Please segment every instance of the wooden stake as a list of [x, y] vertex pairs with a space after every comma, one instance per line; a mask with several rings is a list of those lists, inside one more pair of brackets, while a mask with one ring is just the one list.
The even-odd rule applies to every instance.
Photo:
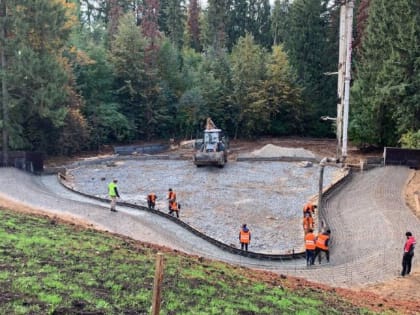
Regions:
[[163, 257], [162, 253], [158, 253], [156, 259], [156, 266], [155, 273], [153, 290], [152, 307], [152, 315], [159, 315], [160, 311], [161, 295], [161, 289], [163, 278], [163, 268], [164, 266], [163, 261]]

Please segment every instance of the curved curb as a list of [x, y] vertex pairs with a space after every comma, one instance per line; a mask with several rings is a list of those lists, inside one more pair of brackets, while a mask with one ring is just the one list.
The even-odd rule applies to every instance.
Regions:
[[[323, 192], [322, 197], [323, 195], [322, 202], [322, 210], [323, 208], [324, 210], [327, 205], [329, 200], [349, 182], [350, 182], [353, 177], [353, 170], [349, 167], [348, 173], [337, 181], [331, 185]], [[330, 224], [328, 224], [328, 219], [325, 215], [324, 213], [319, 213], [319, 221], [322, 222], [322, 227], [326, 227]]]
[[[258, 253], [250, 251], [244, 251], [235, 247], [233, 247], [215, 239], [199, 231], [190, 225], [181, 220], [161, 211], [147, 208], [148, 207], [133, 204], [126, 202], [117, 202], [118, 205], [138, 210], [152, 213], [160, 216], [172, 221], [195, 235], [208, 242], [229, 253], [251, 258], [262, 260], [277, 261], [299, 259], [304, 258], [306, 254], [305, 252], [294, 252], [291, 254], [270, 254]], [[108, 199], [90, 195], [74, 189], [65, 183], [64, 180], [66, 179], [65, 175], [58, 171], [57, 176], [58, 182], [65, 188], [77, 194], [106, 203], [110, 203]], [[338, 187], [347, 182], [346, 179], [350, 173], [349, 173], [329, 187], [324, 193], [326, 197], [323, 202], [326, 202], [326, 200], [330, 194], [338, 189]]]

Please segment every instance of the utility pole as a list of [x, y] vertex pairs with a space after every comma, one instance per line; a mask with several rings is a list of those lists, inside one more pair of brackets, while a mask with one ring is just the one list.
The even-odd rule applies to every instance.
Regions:
[[344, 82], [344, 97], [343, 120], [343, 134], [342, 155], [344, 161], [347, 156], [347, 135], [348, 127], [349, 105], [350, 90], [351, 74], [351, 65], [352, 43], [352, 36], [353, 18], [354, 0], [348, 0], [346, 4], [347, 11], [346, 18], [346, 62]]
[[347, 156], [347, 136], [348, 126], [349, 104], [351, 73], [352, 34], [353, 18], [354, 0], [342, 0], [340, 10], [339, 60], [338, 69], [338, 79], [337, 92], [338, 96], [337, 113], [337, 117], [336, 121], [337, 127], [337, 160], [345, 160]]

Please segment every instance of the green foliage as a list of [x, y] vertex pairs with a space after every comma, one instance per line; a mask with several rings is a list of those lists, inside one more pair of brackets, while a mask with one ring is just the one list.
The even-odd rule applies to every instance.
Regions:
[[420, 149], [420, 130], [415, 131], [417, 132], [412, 131], [408, 131], [408, 132], [402, 135], [399, 142], [403, 148], [418, 149]]
[[184, 30], [186, 19], [186, 15], [185, 0], [160, 0], [160, 5], [159, 24], [160, 28], [164, 33], [176, 47], [181, 48], [183, 45]]
[[235, 138], [239, 132], [248, 137], [260, 132], [265, 128], [269, 114], [266, 109], [266, 103], [258, 97], [258, 92], [262, 89], [263, 81], [266, 75], [265, 62], [266, 55], [263, 49], [254, 43], [254, 39], [250, 34], [245, 37], [240, 38], [238, 44], [233, 48], [231, 57], [232, 71], [232, 82], [233, 88], [231, 96], [231, 100], [234, 110], [233, 114], [235, 123]]
[[287, 20], [289, 7], [290, 5], [289, 0], [274, 0], [274, 6], [271, 19], [271, 31], [273, 39], [273, 44], [278, 45], [284, 42], [286, 37], [288, 33], [288, 24]]
[[136, 21], [132, 15], [128, 14], [121, 18], [120, 24], [112, 46], [110, 59], [116, 80], [116, 89], [120, 105], [121, 112], [129, 121], [129, 125], [133, 126], [136, 131], [136, 137], [140, 137], [144, 134], [146, 107], [146, 102], [144, 96], [147, 83], [147, 78], [145, 60], [145, 52], [148, 42], [143, 36], [140, 29], [136, 25]]
[[[73, 115], [68, 111], [72, 108], [75, 112], [82, 105], [75, 92], [73, 77], [69, 61], [65, 56], [66, 50], [66, 42], [69, 37], [74, 21], [72, 17], [72, 5], [59, 1], [50, 1], [44, 0], [31, 3], [19, 0], [8, 4], [8, 17], [6, 28], [7, 37], [5, 43], [7, 69], [4, 74], [6, 79], [9, 98], [8, 102], [11, 131], [9, 131], [10, 139], [10, 146], [15, 149], [34, 149], [51, 153], [58, 151], [61, 144], [60, 138], [67, 138], [65, 133], [71, 132], [83, 142], [87, 131], [83, 122], [84, 118], [79, 116], [81, 122], [76, 129], [72, 129], [74, 125]], [[79, 151], [83, 146], [76, 145], [73, 150]]]
[[394, 146], [409, 130], [418, 130], [420, 125], [419, 86], [420, 88], [419, 62], [420, 58], [419, 47], [420, 43], [419, 8], [419, 1], [407, 0], [388, 1], [382, 0], [370, 2], [368, 19], [357, 62], [356, 80], [352, 90], [352, 106], [350, 130], [351, 137], [357, 145]]
[[[4, 299], [0, 305], [0, 314], [74, 314], [78, 313], [141, 314], [149, 312], [151, 304], [156, 251], [139, 243], [100, 232], [60, 224], [53, 220], [0, 210], [0, 236], [2, 240], [2, 253], [0, 261], [3, 270], [0, 274], [0, 294], [5, 297], [13, 296], [13, 299]], [[279, 280], [278, 285], [249, 279], [243, 271], [221, 262], [201, 262], [196, 258], [166, 252], [164, 258], [164, 279], [162, 289], [161, 314], [238, 314], [248, 312], [264, 314], [361, 314], [363, 311], [338, 297], [334, 293], [315, 290], [291, 291], [287, 289], [287, 280]], [[9, 279], [13, 274], [13, 282]]]
[[[336, 116], [336, 77], [322, 74], [336, 71], [338, 56], [338, 6], [329, 6], [330, 0], [275, 0], [272, 14], [268, 0], [209, 0], [204, 12], [200, 10], [196, 1], [160, 0], [159, 16], [154, 10], [159, 1], [83, 0], [41, 0], [31, 3], [25, 0], [7, 1], [7, 18], [1, 17], [1, 48], [6, 58], [0, 72], [0, 78], [7, 88], [7, 95], [0, 94], [1, 105], [9, 111], [9, 119], [1, 117], [0, 126], [9, 133], [9, 146], [14, 149], [36, 149], [55, 154], [73, 154], [81, 150], [97, 148], [106, 143], [174, 137], [194, 138], [201, 131], [206, 117], [211, 116], [218, 126], [234, 137], [285, 136], [297, 134], [316, 136], [332, 135], [331, 124], [319, 122], [323, 115]], [[350, 138], [359, 146], [412, 143], [420, 124], [420, 109], [419, 4], [417, 0], [371, 1], [366, 30], [358, 24], [354, 29], [363, 30], [362, 43], [358, 49], [356, 74], [350, 101]], [[143, 11], [145, 3], [152, 9]], [[189, 4], [188, 22], [186, 4]]]
[[207, 9], [204, 16], [204, 20], [202, 30], [202, 43], [205, 48], [211, 47], [217, 51], [223, 50], [226, 46], [227, 36], [227, 25], [229, 8], [232, 0], [208, 0], [207, 5]]
[[284, 51], [282, 46], [275, 46], [268, 62], [267, 75], [262, 88], [258, 93], [259, 98], [259, 102], [265, 105], [266, 121], [266, 128], [265, 132], [272, 135], [281, 135], [300, 134], [304, 132], [304, 127], [302, 123], [304, 115], [304, 110], [302, 98], [302, 91], [297, 84], [293, 71], [288, 61], [287, 55]]
[[336, 111], [336, 78], [324, 75], [325, 72], [332, 71], [336, 71], [338, 56], [338, 45], [337, 41], [338, 37], [336, 33], [331, 34], [329, 30], [332, 21], [331, 12], [327, 11], [328, 0], [294, 0], [290, 5], [286, 21], [280, 24], [287, 28], [285, 32], [278, 29], [279, 33], [285, 35], [284, 42], [284, 46], [292, 66], [296, 71], [298, 80], [304, 88], [302, 92], [306, 110], [306, 118], [303, 125], [309, 134], [320, 136], [330, 135], [329, 126], [319, 122], [319, 118], [324, 115], [335, 115]]

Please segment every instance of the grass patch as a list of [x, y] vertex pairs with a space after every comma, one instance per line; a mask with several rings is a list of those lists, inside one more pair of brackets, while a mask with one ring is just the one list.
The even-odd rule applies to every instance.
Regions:
[[[0, 247], [0, 314], [78, 314], [91, 312], [106, 314], [149, 314], [151, 304], [156, 250], [127, 239], [87, 229], [81, 229], [46, 218], [0, 210], [0, 236], [2, 240]], [[253, 314], [350, 314], [369, 314], [367, 310], [359, 308], [337, 297], [332, 298], [330, 293], [306, 291], [293, 291], [262, 281], [253, 281], [245, 275], [243, 268], [237, 268], [223, 263], [203, 261], [197, 258], [172, 253], [165, 253], [165, 264], [161, 315], [183, 314], [187, 315], [230, 314], [248, 315]]]

